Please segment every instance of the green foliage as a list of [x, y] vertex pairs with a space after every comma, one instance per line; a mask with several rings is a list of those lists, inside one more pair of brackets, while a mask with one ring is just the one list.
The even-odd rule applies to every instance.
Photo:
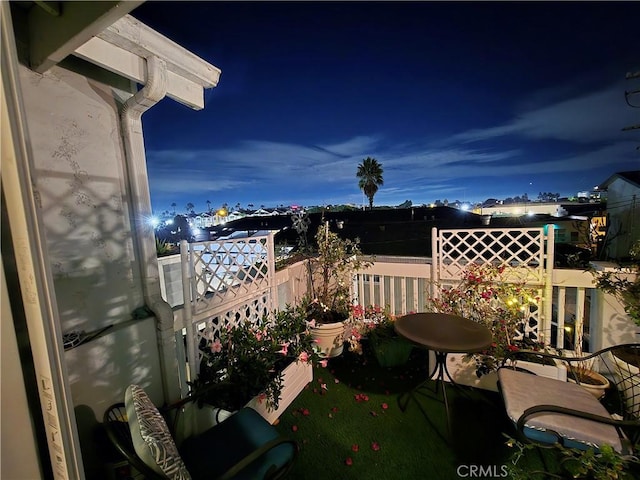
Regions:
[[203, 335], [200, 346], [202, 357], [200, 365], [200, 373], [193, 385], [196, 390], [216, 386], [205, 399], [208, 403], [232, 411], [238, 410], [254, 397], [258, 396], [265, 401], [269, 408], [277, 409], [282, 387], [282, 370], [293, 361], [312, 362], [318, 358], [313, 339], [310, 334], [306, 320], [306, 313], [301, 306], [288, 308], [275, 312], [270, 316], [265, 316], [256, 323], [245, 321], [215, 333], [212, 325], [208, 325]]
[[458, 284], [451, 286], [441, 286], [437, 296], [428, 300], [427, 309], [431, 311], [451, 314], [465, 317], [487, 326], [492, 334], [494, 342], [488, 350], [472, 357], [476, 359], [476, 372], [479, 377], [498, 368], [499, 362], [509, 352], [523, 348], [534, 349], [539, 348], [540, 344], [525, 334], [525, 327], [531, 313], [537, 309], [539, 298], [536, 290], [527, 286], [525, 280], [519, 278], [519, 270], [508, 267], [497, 267], [490, 264], [470, 264], [462, 273], [462, 277]]
[[175, 248], [165, 240], [162, 240], [156, 237], [155, 236], [156, 252], [157, 256], [163, 256], [171, 254], [175, 252]]
[[567, 448], [560, 444], [554, 444], [560, 456], [561, 472], [533, 472], [523, 469], [518, 465], [521, 459], [531, 450], [537, 448], [535, 444], [529, 443], [523, 443], [506, 435], [507, 439], [506, 445], [514, 449], [508, 469], [511, 478], [515, 480], [523, 480], [532, 478], [536, 474], [541, 474], [546, 478], [572, 478], [602, 480], [630, 480], [636, 478], [639, 472], [640, 463], [637, 457], [618, 453], [609, 445], [602, 445], [598, 450], [591, 448], [584, 450], [573, 448]]
[[[629, 252], [632, 262], [626, 269], [621, 266], [614, 271], [602, 272], [591, 271], [595, 278], [595, 283], [596, 287], [607, 293], [615, 296], [622, 304], [626, 312], [636, 325], [640, 326], [640, 240], [635, 242]], [[629, 279], [630, 275], [635, 275], [635, 279]]]
[[362, 190], [369, 200], [370, 209], [373, 209], [373, 199], [379, 188], [379, 186], [383, 186], [383, 169], [381, 164], [375, 159], [367, 156], [358, 167], [356, 176], [359, 180], [358, 186]]
[[323, 222], [319, 227], [315, 236], [317, 247], [317, 254], [308, 259], [310, 293], [303, 303], [309, 314], [309, 318], [321, 323], [327, 323], [348, 318], [351, 308], [350, 285], [355, 272], [368, 267], [370, 263], [358, 258], [361, 254], [358, 240], [342, 239], [334, 232], [330, 231], [328, 222]]

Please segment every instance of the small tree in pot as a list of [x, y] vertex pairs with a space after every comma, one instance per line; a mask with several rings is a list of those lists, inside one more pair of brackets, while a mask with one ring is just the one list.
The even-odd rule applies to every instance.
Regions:
[[307, 317], [312, 325], [312, 333], [319, 335], [323, 332], [329, 336], [321, 344], [321, 353], [329, 357], [336, 356], [342, 352], [344, 340], [345, 322], [349, 319], [352, 304], [351, 293], [351, 282], [356, 271], [366, 268], [371, 264], [359, 258], [361, 254], [357, 240], [343, 239], [329, 229], [329, 221], [323, 221], [316, 232], [315, 239], [317, 246], [317, 253], [309, 258], [307, 264], [308, 268], [309, 294], [302, 300], [307, 312]]

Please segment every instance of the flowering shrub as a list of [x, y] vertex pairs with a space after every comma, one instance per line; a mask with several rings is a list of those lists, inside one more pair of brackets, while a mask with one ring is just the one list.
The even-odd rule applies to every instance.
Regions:
[[357, 258], [361, 254], [357, 240], [342, 239], [334, 232], [330, 231], [328, 222], [323, 222], [319, 227], [315, 236], [317, 247], [317, 255], [310, 258], [308, 262], [310, 287], [310, 294], [304, 301], [308, 312], [308, 316], [318, 323], [328, 323], [345, 320], [349, 317], [351, 303], [350, 286], [353, 274], [359, 269], [368, 267], [369, 263]]
[[476, 373], [479, 377], [498, 368], [499, 362], [508, 352], [523, 348], [538, 349], [542, 344], [529, 335], [525, 334], [526, 326], [531, 314], [537, 310], [539, 298], [536, 290], [526, 286], [525, 281], [517, 278], [517, 270], [502, 266], [498, 267], [488, 264], [470, 264], [462, 273], [462, 278], [457, 285], [440, 287], [438, 296], [429, 300], [428, 308], [433, 311], [461, 316], [486, 325], [492, 333], [493, 343], [487, 351], [472, 355], [476, 362]]
[[390, 326], [393, 331], [393, 318], [387, 309], [384, 309], [376, 305], [370, 305], [366, 308], [361, 305], [353, 305], [351, 308], [351, 314], [347, 323], [346, 339], [350, 350], [355, 353], [362, 354], [362, 345], [361, 340], [370, 336], [378, 327]]
[[200, 345], [201, 357], [199, 377], [192, 383], [196, 390], [206, 388], [210, 391], [204, 398], [206, 402], [230, 411], [238, 410], [254, 397], [259, 396], [272, 409], [277, 409], [282, 387], [282, 370], [293, 361], [311, 362], [318, 359], [314, 341], [310, 335], [305, 312], [301, 307], [288, 307], [284, 310], [275, 312], [271, 317], [266, 315], [256, 323], [245, 321], [229, 327], [218, 334], [209, 326], [204, 333]]
[[353, 305], [347, 328], [347, 340], [349, 344], [349, 349], [355, 353], [362, 354], [362, 348], [361, 339], [365, 337], [370, 338], [389, 338], [397, 336], [394, 329], [395, 316], [391, 314], [388, 309], [375, 305], [364, 307], [360, 305]]

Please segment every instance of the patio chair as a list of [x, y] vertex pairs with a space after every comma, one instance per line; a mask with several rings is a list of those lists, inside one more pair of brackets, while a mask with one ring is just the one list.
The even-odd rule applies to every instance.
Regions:
[[[125, 392], [125, 401], [110, 406], [104, 414], [104, 425], [109, 438], [116, 448], [129, 462], [134, 469], [148, 479], [194, 480], [205, 479], [276, 479], [286, 474], [298, 453], [298, 447], [296, 443], [279, 435], [276, 429], [253, 409], [245, 407], [232, 414], [219, 423], [201, 433], [186, 438], [178, 447], [164, 417], [151, 401], [142, 388], [136, 385], [130, 385]], [[165, 416], [175, 409], [177, 417], [185, 406], [194, 401], [195, 396], [183, 400], [165, 410]], [[171, 425], [178, 425], [177, 418]]]
[[[608, 444], [621, 454], [633, 454], [640, 441], [640, 376], [637, 365], [640, 360], [640, 344], [625, 344], [610, 347], [582, 357], [566, 357], [554, 354], [528, 351], [513, 352], [507, 356], [498, 372], [498, 386], [504, 402], [507, 414], [522, 439], [543, 446], [558, 443], [570, 448], [586, 449], [593, 446], [597, 451], [601, 445]], [[517, 358], [523, 355], [529, 357], [547, 358], [564, 363], [567, 369], [568, 382], [534, 375], [517, 367]], [[586, 361], [609, 379], [610, 386], [606, 395], [600, 399], [581, 386], [577, 373]]]

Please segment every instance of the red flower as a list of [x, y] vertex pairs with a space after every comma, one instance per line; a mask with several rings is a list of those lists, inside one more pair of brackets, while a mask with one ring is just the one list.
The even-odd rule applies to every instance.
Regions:
[[309, 416], [310, 415], [310, 411], [306, 408], [302, 409], [301, 413], [305, 416]]
[[382, 403], [381, 408], [384, 410], [388, 409], [388, 404], [386, 403]]
[[377, 451], [379, 451], [381, 447], [380, 447], [379, 443], [374, 441], [371, 445], [372, 450]]
[[291, 428], [293, 432], [297, 432], [298, 428], [298, 426], [297, 425], [293, 425]]
[[353, 463], [353, 461], [351, 457], [347, 457], [345, 461], [345, 463], [347, 466], [351, 466]]
[[353, 452], [358, 452], [359, 450], [359, 445], [357, 444], [353, 444], [351, 448]]

